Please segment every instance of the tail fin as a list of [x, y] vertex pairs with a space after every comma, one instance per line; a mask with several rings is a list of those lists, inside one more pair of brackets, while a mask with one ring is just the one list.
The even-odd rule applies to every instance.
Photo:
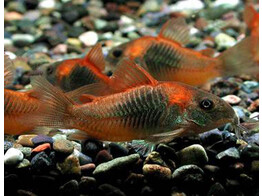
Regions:
[[35, 91], [39, 94], [39, 98], [43, 103], [43, 104], [46, 108], [45, 107], [44, 114], [38, 119], [38, 125], [41, 126], [52, 128], [71, 128], [68, 122], [71, 115], [70, 110], [71, 107], [73, 106], [74, 102], [69, 98], [59, 89], [50, 84], [46, 79], [40, 76], [33, 77], [31, 83]]
[[252, 36], [248, 36], [250, 37], [247, 37], [236, 45], [234, 47], [230, 48], [224, 52], [217, 58], [221, 60], [224, 74], [225, 75], [245, 74], [249, 74], [253, 75], [258, 74], [259, 48], [259, 42], [258, 37]]

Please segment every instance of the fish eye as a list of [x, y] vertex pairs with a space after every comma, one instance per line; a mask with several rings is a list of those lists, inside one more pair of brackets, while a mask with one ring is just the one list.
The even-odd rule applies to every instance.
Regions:
[[46, 73], [50, 75], [51, 73], [52, 75], [54, 68], [53, 70], [53, 66], [49, 66], [46, 70]]
[[214, 104], [212, 100], [208, 99], [205, 99], [200, 102], [200, 107], [203, 109], [208, 110], [213, 108]]
[[114, 53], [112, 53], [115, 58], [119, 58], [122, 54], [122, 50], [121, 49], [117, 49], [112, 52]]

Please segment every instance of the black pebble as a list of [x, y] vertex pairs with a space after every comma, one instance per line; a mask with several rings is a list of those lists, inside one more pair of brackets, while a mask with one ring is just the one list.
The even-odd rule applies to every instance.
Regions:
[[66, 183], [62, 186], [59, 189], [60, 195], [63, 196], [77, 196], [79, 195], [79, 191], [78, 182], [76, 180], [72, 180]]
[[125, 156], [129, 155], [128, 154], [128, 149], [127, 149], [121, 145], [114, 143], [110, 143], [109, 146], [109, 151], [113, 157], [114, 158]]

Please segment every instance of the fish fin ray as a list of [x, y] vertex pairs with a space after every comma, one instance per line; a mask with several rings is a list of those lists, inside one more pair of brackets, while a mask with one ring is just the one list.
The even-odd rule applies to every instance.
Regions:
[[184, 45], [188, 43], [189, 43], [190, 39], [189, 32], [190, 30], [183, 17], [178, 17], [180, 18], [173, 18], [167, 21], [162, 27], [158, 36], [163, 38], [166, 39], [174, 41]]
[[133, 61], [127, 58], [123, 58], [118, 64], [116, 70], [110, 79], [110, 82], [109, 86], [119, 92], [120, 91], [126, 90], [126, 89], [143, 85], [156, 85], [158, 82], [147, 72], [140, 66], [138, 65]]
[[74, 102], [69, 98], [59, 89], [50, 84], [46, 79], [40, 76], [37, 76], [32, 78], [31, 85], [32, 83], [33, 88], [40, 96], [39, 100], [42, 102], [46, 109], [41, 117], [42, 118], [37, 119], [39, 123], [39, 126], [42, 126], [52, 128], [68, 128], [67, 126], [67, 122], [70, 117], [70, 113], [68, 110], [70, 106], [73, 106]]
[[179, 137], [184, 135], [185, 129], [181, 128], [170, 132], [157, 134], [152, 135], [145, 139], [147, 140], [147, 141], [155, 143], [167, 143], [173, 140], [174, 138]]
[[247, 37], [231, 48], [228, 49], [219, 56], [217, 57], [220, 61], [221, 59], [222, 64], [221, 68], [225, 75], [240, 74], [251, 74], [253, 75], [258, 73], [258, 62], [259, 44], [258, 37], [252, 36], [248, 36], [250, 37]]
[[103, 71], [105, 68], [105, 61], [104, 56], [102, 51], [102, 47], [100, 43], [97, 43], [88, 53], [85, 58], [88, 62], [90, 62], [95, 66], [101, 71]]

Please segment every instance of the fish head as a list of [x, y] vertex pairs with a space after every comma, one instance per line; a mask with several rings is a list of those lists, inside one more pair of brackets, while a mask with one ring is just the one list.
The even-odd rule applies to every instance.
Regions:
[[55, 84], [56, 82], [57, 73], [57, 69], [61, 63], [62, 62], [53, 62], [55, 63], [50, 63], [41, 65], [37, 70], [38, 71], [42, 73], [42, 77], [43, 75], [51, 84]]
[[120, 45], [113, 48], [109, 51], [107, 56], [106, 59], [106, 74], [110, 72], [114, 72], [117, 67], [118, 62], [122, 59], [121, 58], [125, 56], [124, 54], [125, 50], [126, 46], [127, 48], [127, 43], [122, 43], [124, 44], [120, 44]]
[[239, 124], [239, 119], [232, 107], [226, 102], [217, 96], [207, 92], [197, 89], [192, 89], [192, 93], [191, 102], [186, 106], [184, 115], [184, 119], [187, 125], [186, 126], [190, 128], [194, 133], [199, 133], [207, 131], [224, 125], [231, 122], [234, 126]]

